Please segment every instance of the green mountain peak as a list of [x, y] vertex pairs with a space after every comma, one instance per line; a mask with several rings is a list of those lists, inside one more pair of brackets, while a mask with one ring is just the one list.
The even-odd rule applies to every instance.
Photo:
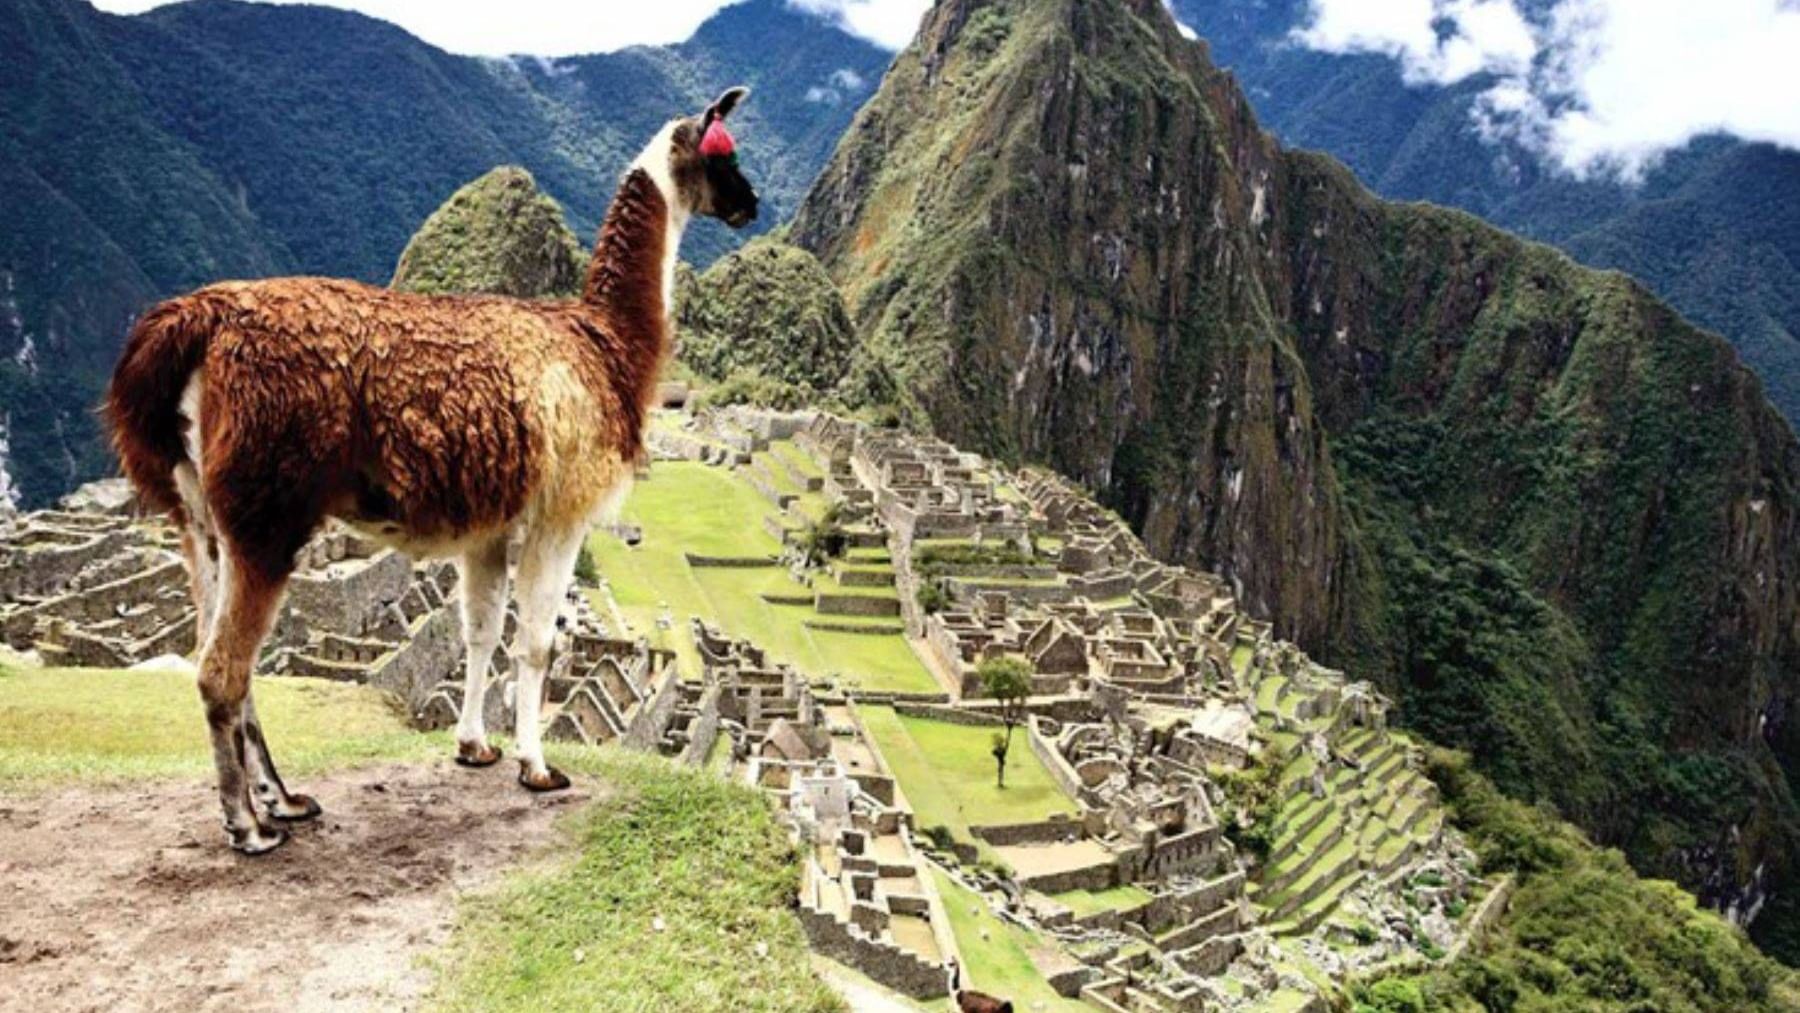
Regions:
[[529, 172], [517, 166], [501, 166], [462, 187], [426, 220], [402, 253], [391, 285], [397, 289], [425, 293], [486, 292], [529, 298], [570, 297], [579, 290], [587, 256], [566, 223], [562, 206], [541, 191]]

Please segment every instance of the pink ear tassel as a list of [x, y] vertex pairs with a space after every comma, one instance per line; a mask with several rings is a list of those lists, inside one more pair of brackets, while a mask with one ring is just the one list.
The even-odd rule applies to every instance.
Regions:
[[707, 129], [699, 146], [700, 155], [709, 157], [732, 155], [736, 144], [721, 119], [714, 119]]

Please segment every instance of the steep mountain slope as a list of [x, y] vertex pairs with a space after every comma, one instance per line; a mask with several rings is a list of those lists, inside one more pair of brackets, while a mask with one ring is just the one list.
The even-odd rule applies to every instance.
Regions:
[[[684, 44], [557, 60], [482, 60], [446, 54], [381, 21], [324, 7], [195, 0], [132, 17], [107, 16], [76, 0], [13, 0], [0, 8], [0, 139], [1, 206], [11, 223], [0, 241], [0, 299], [13, 310], [0, 315], [0, 406], [11, 418], [9, 468], [30, 504], [42, 503], [106, 466], [87, 407], [132, 315], [153, 299], [220, 278], [308, 272], [386, 282], [412, 230], [459, 186], [499, 164], [521, 164], [569, 211], [578, 234], [591, 237], [623, 166], [669, 115], [701, 109], [725, 85], [744, 81], [760, 88], [742, 113], [743, 158], [765, 195], [764, 229], [778, 222], [795, 203], [890, 55], [778, 0], [753, 0], [724, 9]], [[712, 224], [690, 230], [686, 256], [707, 263], [742, 239]], [[33, 407], [53, 390], [54, 411]]]
[[1397, 61], [1378, 55], [1335, 55], [1289, 43], [1288, 34], [1307, 19], [1307, 0], [1172, 0], [1177, 14], [1208, 41], [1213, 59], [1240, 79], [1264, 125], [1292, 146], [1321, 149], [1342, 160], [1377, 193], [1393, 198], [1430, 201], [1467, 209], [1495, 223], [1559, 246], [1586, 264], [1631, 272], [1690, 319], [1727, 336], [1767, 386], [1771, 399], [1792, 421], [1800, 421], [1800, 153], [1716, 137], [1699, 140], [1670, 156], [1635, 188], [1606, 179], [1579, 181], [1550, 170], [1537, 155], [1511, 144], [1486, 144], [1474, 130], [1469, 113], [1474, 98], [1493, 83], [1483, 75], [1447, 87], [1404, 84]]
[[1287, 636], [1392, 688], [1409, 722], [1472, 752], [1509, 791], [1549, 801], [1659, 874], [1676, 875], [1745, 913], [1761, 900], [1759, 865], [1786, 876], [1798, 824], [1787, 777], [1800, 746], [1788, 709], [1800, 682], [1800, 446], [1724, 341], [1696, 330], [1626, 277], [1590, 271], [1455, 211], [1378, 202], [1330, 159], [1284, 151], [1258, 128], [1244, 96], [1153, 0], [946, 0], [861, 113], [795, 219], [792, 241], [815, 252], [841, 286], [866, 345], [904, 381], [915, 420], [986, 452], [1045, 461], [1101, 491], [1163, 555], [1223, 572]]

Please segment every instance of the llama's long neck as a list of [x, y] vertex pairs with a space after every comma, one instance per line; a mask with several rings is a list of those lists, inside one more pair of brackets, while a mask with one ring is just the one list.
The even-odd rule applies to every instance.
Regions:
[[668, 164], [670, 129], [663, 130], [627, 172], [603, 222], [584, 287], [583, 302], [602, 317], [613, 336], [654, 372], [669, 347], [668, 333], [675, 267], [688, 216], [675, 192]]

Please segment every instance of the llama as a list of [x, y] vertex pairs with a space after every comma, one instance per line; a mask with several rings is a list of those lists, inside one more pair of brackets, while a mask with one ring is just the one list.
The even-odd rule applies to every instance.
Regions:
[[950, 996], [959, 1013], [1013, 1013], [1013, 1004], [1007, 1000], [1002, 1000], [978, 991], [961, 988], [960, 963], [953, 956], [948, 963], [948, 988]]
[[286, 789], [269, 754], [251, 694], [251, 671], [300, 550], [326, 518], [336, 518], [415, 556], [457, 558], [467, 659], [456, 761], [485, 768], [501, 758], [487, 740], [483, 717], [489, 663], [503, 631], [509, 539], [520, 543], [515, 592], [520, 620], [514, 643], [519, 781], [533, 792], [566, 789], [570, 780], [542, 757], [540, 711], [556, 624], [582, 540], [592, 524], [615, 515], [644, 452], [644, 429], [659, 371], [669, 353], [668, 312], [681, 233], [693, 214], [709, 215], [740, 229], [757, 216], [757, 195], [739, 170], [725, 120], [748, 90], [733, 87], [701, 114], [668, 122], [626, 172], [604, 221], [579, 301], [537, 302], [486, 296], [420, 296], [334, 279], [290, 278], [217, 284], [155, 306], [136, 322], [103, 405], [124, 471], [145, 503], [178, 524], [199, 617], [199, 688], [209, 726], [228, 841], [240, 853], [267, 853], [287, 840], [286, 824], [319, 815], [317, 801]]

